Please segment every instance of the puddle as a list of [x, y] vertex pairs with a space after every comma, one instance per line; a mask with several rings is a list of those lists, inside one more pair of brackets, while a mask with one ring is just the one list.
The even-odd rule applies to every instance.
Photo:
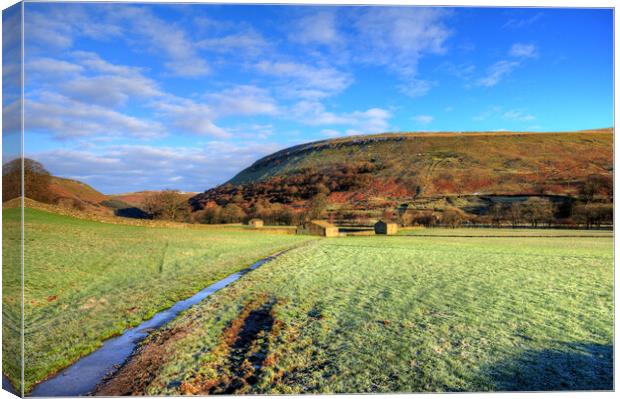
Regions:
[[94, 390], [103, 379], [116, 371], [129, 357], [140, 342], [152, 331], [161, 327], [176, 317], [180, 312], [184, 311], [237, 280], [247, 273], [276, 258], [287, 251], [284, 251], [263, 259], [243, 270], [228, 276], [205, 288], [190, 298], [178, 302], [171, 307], [158, 313], [150, 319], [135, 327], [127, 330], [120, 336], [106, 340], [99, 349], [82, 358], [56, 375], [38, 384], [27, 396], [80, 396], [87, 395]]

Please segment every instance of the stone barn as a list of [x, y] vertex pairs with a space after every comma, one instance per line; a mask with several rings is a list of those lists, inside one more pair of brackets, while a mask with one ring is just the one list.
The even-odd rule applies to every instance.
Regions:
[[339, 235], [339, 228], [326, 221], [320, 220], [314, 220], [309, 222], [308, 222], [303, 225], [298, 227], [297, 232], [299, 234], [308, 234], [321, 236], [328, 237], [335, 237]]
[[248, 223], [250, 227], [255, 228], [260, 228], [264, 226], [264, 223], [262, 219], [255, 218], [250, 220], [249, 221]]
[[396, 234], [398, 230], [398, 225], [395, 223], [390, 222], [386, 222], [379, 220], [374, 226], [375, 234], [379, 234], [390, 235]]

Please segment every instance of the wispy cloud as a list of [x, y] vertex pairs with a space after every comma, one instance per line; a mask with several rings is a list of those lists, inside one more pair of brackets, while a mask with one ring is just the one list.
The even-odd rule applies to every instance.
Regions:
[[512, 46], [509, 52], [510, 56], [518, 58], [535, 58], [538, 54], [537, 48], [535, 45], [531, 44], [516, 43], [512, 45]]
[[400, 92], [412, 98], [421, 97], [427, 94], [431, 90], [435, 83], [431, 81], [418, 79], [412, 79], [406, 83], [399, 86]]
[[429, 54], [443, 54], [445, 50], [444, 43], [450, 37], [451, 32], [443, 21], [449, 12], [440, 8], [402, 7], [389, 7], [377, 9], [365, 9], [354, 23], [359, 35], [358, 43], [367, 50], [359, 52], [359, 58], [364, 61], [385, 66], [405, 76], [416, 76], [418, 63], [421, 58]]
[[123, 29], [118, 25], [97, 17], [80, 5], [70, 7], [61, 7], [50, 9], [45, 13], [34, 11], [26, 13], [24, 20], [27, 41], [27, 45], [32, 49], [47, 48], [53, 48], [57, 50], [69, 48], [73, 45], [75, 38], [79, 36], [100, 40], [108, 40], [121, 37]]
[[159, 137], [164, 134], [164, 126], [159, 122], [128, 115], [99, 105], [80, 102], [56, 93], [43, 92], [38, 95], [36, 99], [30, 99], [24, 108], [26, 116], [25, 130], [30, 131], [47, 132], [57, 138], [64, 139], [75, 137], [98, 136], [133, 136], [137, 138], [150, 138]]
[[501, 106], [495, 105], [488, 108], [474, 116], [472, 119], [476, 121], [483, 121], [494, 118], [499, 120], [500, 119], [519, 122], [531, 122], [537, 118], [533, 115], [520, 109], [511, 109], [505, 110], [505, 108]]
[[324, 98], [341, 92], [347, 88], [353, 81], [352, 77], [348, 74], [331, 67], [321, 67], [297, 62], [261, 61], [254, 66], [260, 73], [274, 77], [284, 85], [283, 91], [290, 96], [312, 99]]
[[403, 93], [412, 97], [418, 97], [426, 95], [433, 87], [433, 82], [418, 75], [418, 64], [423, 58], [432, 55], [442, 55], [446, 53], [446, 42], [453, 32], [447, 26], [445, 19], [450, 15], [450, 11], [440, 8], [406, 7], [388, 7], [378, 9], [368, 8], [354, 15], [352, 24], [356, 31], [353, 61], [376, 65], [380, 65], [397, 74], [403, 82], [397, 85], [398, 89]]
[[503, 79], [512, 73], [513, 71], [522, 66], [525, 59], [537, 57], [538, 53], [537, 47], [532, 44], [514, 43], [508, 52], [508, 54], [512, 59], [504, 59], [496, 62], [487, 68], [486, 75], [476, 80], [476, 85], [479, 86], [491, 87], [496, 85]]
[[211, 106], [204, 103], [199, 103], [189, 99], [172, 96], [168, 96], [162, 101], [153, 102], [152, 107], [157, 110], [170, 127], [185, 133], [223, 138], [230, 138], [231, 134], [214, 123], [215, 114]]
[[215, 52], [228, 53], [239, 51], [243, 52], [245, 56], [252, 55], [257, 55], [268, 49], [272, 46], [270, 42], [265, 39], [262, 35], [253, 29], [246, 29], [245, 31], [228, 34], [220, 37], [213, 37], [200, 40], [195, 44], [197, 48]]
[[265, 89], [250, 85], [240, 85], [228, 88], [220, 92], [206, 94], [205, 97], [208, 103], [213, 104], [213, 108], [218, 117], [233, 115], [275, 115], [279, 113], [278, 104]]
[[436, 70], [440, 72], [444, 72], [450, 75], [458, 78], [464, 80], [470, 80], [474, 75], [476, 71], [476, 67], [473, 63], [469, 62], [459, 63], [458, 64], [448, 61], [439, 65]]
[[[355, 111], [347, 113], [334, 113], [326, 110], [324, 106], [319, 102], [305, 101], [301, 101], [294, 106], [291, 110], [292, 117], [302, 123], [315, 126], [328, 125], [349, 125], [348, 134], [357, 134], [380, 133], [387, 131], [389, 127], [389, 120], [393, 115], [389, 110], [381, 108], [371, 108], [364, 111]], [[332, 129], [326, 129], [327, 132]]]
[[499, 83], [502, 79], [514, 71], [520, 64], [516, 61], [500, 60], [490, 66], [487, 70], [486, 75], [482, 77], [477, 80], [476, 84], [480, 86], [490, 87], [494, 86]]
[[507, 119], [522, 121], [531, 121], [535, 119], [536, 118], [532, 115], [518, 110], [509, 110], [502, 114], [504, 118]]
[[332, 45], [341, 44], [343, 40], [336, 27], [336, 12], [332, 10], [313, 13], [300, 18], [294, 21], [289, 38], [292, 42], [304, 44], [311, 44]]
[[428, 124], [434, 121], [434, 117], [430, 115], [417, 115], [412, 118], [414, 121], [420, 124]]
[[208, 73], [210, 69], [205, 60], [198, 54], [196, 41], [191, 40], [187, 32], [180, 27], [165, 21], [156, 16], [146, 8], [129, 6], [125, 7], [116, 6], [112, 17], [121, 23], [130, 25], [133, 33], [142, 36], [146, 41], [144, 42], [154, 54], [162, 54], [168, 59], [164, 64], [170, 72], [175, 75], [190, 77], [202, 76]]
[[538, 21], [543, 17], [543, 13], [540, 12], [526, 18], [512, 18], [506, 21], [506, 23], [501, 27], [509, 29], [517, 29], [526, 27], [531, 25]]

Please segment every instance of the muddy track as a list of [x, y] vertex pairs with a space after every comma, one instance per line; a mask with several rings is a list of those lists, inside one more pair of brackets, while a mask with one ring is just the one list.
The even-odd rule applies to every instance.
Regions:
[[[261, 368], [270, 360], [267, 359], [269, 335], [278, 333], [280, 325], [276, 320], [273, 307], [276, 303], [275, 299], [260, 296], [246, 305], [236, 318], [232, 320], [220, 336], [219, 343], [212, 351], [218, 354], [218, 362], [208, 366], [217, 371], [217, 379], [207, 380], [197, 378], [177, 383], [182, 394], [233, 394], [246, 392], [259, 381]], [[125, 365], [95, 390], [94, 395], [103, 396], [146, 395], [146, 390], [157, 375], [160, 369], [176, 349], [175, 343], [187, 335], [187, 327], [183, 327], [166, 329], [139, 348]]]
[[112, 396], [143, 395], [146, 388], [156, 374], [159, 369], [169, 355], [169, 349], [172, 343], [180, 339], [186, 335], [186, 330], [172, 328], [164, 330], [147, 343], [136, 350], [128, 362], [123, 366], [113, 375], [108, 379], [101, 383], [92, 394], [98, 396]]

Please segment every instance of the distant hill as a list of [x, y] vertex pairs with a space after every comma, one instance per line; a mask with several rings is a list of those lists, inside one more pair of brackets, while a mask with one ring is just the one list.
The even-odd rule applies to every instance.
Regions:
[[114, 214], [111, 209], [102, 204], [108, 197], [87, 184], [76, 180], [52, 176], [49, 188], [50, 193], [54, 203], [61, 206], [83, 210], [101, 214]]
[[234, 202], [246, 208], [261, 200], [298, 207], [303, 206], [319, 192], [325, 193], [330, 204], [356, 207], [360, 209], [428, 198], [470, 196], [577, 196], [589, 176], [595, 175], [610, 180], [613, 172], [613, 130], [609, 128], [585, 131], [548, 133], [504, 132], [390, 133], [325, 140], [291, 147], [260, 159], [224, 184], [193, 197], [190, 202], [196, 211], [214, 204], [221, 205]]
[[51, 203], [59, 207], [71, 210], [76, 210], [100, 216], [118, 216], [130, 218], [145, 219], [151, 218], [148, 214], [141, 209], [142, 200], [147, 195], [154, 191], [148, 191], [118, 195], [105, 195], [87, 184], [77, 180], [70, 179], [54, 176], [52, 176], [49, 188]]

